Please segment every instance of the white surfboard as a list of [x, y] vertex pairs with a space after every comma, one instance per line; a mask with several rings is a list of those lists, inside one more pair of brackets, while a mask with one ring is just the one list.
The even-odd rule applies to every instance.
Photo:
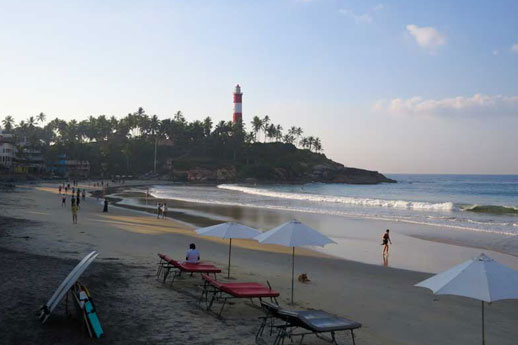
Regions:
[[82, 274], [99, 254], [95, 251], [93, 251], [83, 258], [69, 274], [63, 281], [46, 304], [41, 307], [41, 312], [39, 318], [42, 319], [42, 323], [45, 323], [48, 318], [57, 305], [58, 305], [69, 290]]

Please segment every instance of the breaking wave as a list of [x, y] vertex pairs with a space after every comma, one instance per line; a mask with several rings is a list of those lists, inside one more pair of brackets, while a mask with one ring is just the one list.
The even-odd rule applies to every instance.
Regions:
[[350, 205], [376, 207], [381, 207], [412, 210], [437, 211], [455, 211], [459, 209], [452, 202], [436, 203], [396, 200], [389, 200], [365, 198], [359, 198], [327, 195], [315, 194], [291, 193], [281, 192], [264, 189], [235, 185], [230, 185], [224, 184], [217, 187], [221, 189], [236, 191], [248, 194], [276, 198], [298, 200], [316, 202], [338, 203]]
[[499, 215], [518, 215], [518, 208], [516, 207], [503, 206], [485, 205], [471, 205], [466, 207], [462, 208], [462, 210], [471, 212], [484, 213]]

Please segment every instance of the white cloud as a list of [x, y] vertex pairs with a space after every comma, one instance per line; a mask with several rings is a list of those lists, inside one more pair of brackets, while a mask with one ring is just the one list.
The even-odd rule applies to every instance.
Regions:
[[494, 50], [493, 49], [492, 54], [496, 56], [499, 55], [499, 50]]
[[518, 43], [516, 43], [512, 45], [510, 49], [512, 52], [518, 53]]
[[372, 16], [366, 13], [364, 14], [356, 14], [350, 10], [346, 9], [340, 9], [339, 12], [340, 13], [355, 21], [356, 24], [369, 23], [371, 23], [373, 20]]
[[408, 33], [414, 37], [418, 45], [430, 51], [430, 52], [434, 52], [438, 47], [443, 45], [447, 42], [445, 36], [438, 32], [435, 28], [431, 27], [420, 27], [414, 24], [410, 24], [406, 26]]
[[391, 100], [378, 100], [373, 106], [373, 110], [378, 111], [385, 111], [394, 114], [403, 114], [433, 116], [446, 116], [463, 115], [474, 116], [479, 115], [492, 117], [506, 115], [518, 116], [518, 96], [487, 95], [481, 94], [476, 94], [471, 97], [465, 97], [461, 96], [436, 100], [432, 99], [425, 99], [421, 97], [415, 97], [407, 99], [396, 98]]
[[379, 11], [383, 9], [384, 9], [384, 5], [380, 3], [381, 4], [378, 4], [375, 6], [373, 8], [374, 11]]

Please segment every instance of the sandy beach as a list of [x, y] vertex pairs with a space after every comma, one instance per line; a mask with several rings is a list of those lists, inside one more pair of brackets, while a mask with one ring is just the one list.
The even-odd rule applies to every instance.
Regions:
[[[108, 213], [102, 213], [101, 201], [89, 196], [81, 203], [78, 225], [72, 225], [71, 206], [61, 207], [56, 185], [21, 185], [13, 192], [0, 194], [1, 217], [0, 222], [0, 265], [4, 280], [0, 288], [3, 297], [0, 303], [0, 344], [54, 344], [91, 343], [78, 321], [65, 315], [64, 303], [58, 307], [46, 325], [40, 325], [34, 313], [44, 303], [67, 273], [90, 249], [100, 251], [99, 257], [82, 279], [90, 288], [106, 333], [103, 343], [116, 344], [254, 344], [261, 311], [245, 302], [237, 302], [228, 308], [221, 319], [203, 310], [197, 303], [199, 278], [187, 278], [171, 287], [154, 280], [158, 251], [182, 260], [189, 243], [195, 242], [200, 250], [203, 261], [209, 261], [222, 268], [226, 267], [228, 248], [226, 241], [198, 237], [193, 231], [193, 227], [172, 219], [157, 219], [152, 214], [111, 206]], [[413, 287], [415, 283], [427, 278], [431, 274], [341, 259], [311, 250], [297, 249], [296, 274], [307, 273], [312, 282], [305, 284], [295, 282], [295, 308], [317, 308], [361, 322], [363, 326], [357, 333], [357, 344], [453, 344], [458, 345], [480, 343], [480, 302], [469, 299], [449, 296], [434, 297], [430, 291]], [[232, 275], [236, 281], [268, 282], [281, 293], [280, 303], [285, 307], [289, 299], [290, 259], [291, 249], [274, 246], [263, 246], [254, 241], [234, 241]], [[501, 301], [486, 307], [486, 338], [488, 343], [503, 345], [517, 343], [518, 301]], [[266, 344], [274, 341], [267, 337], [259, 341]], [[319, 344], [312, 337], [304, 343]]]

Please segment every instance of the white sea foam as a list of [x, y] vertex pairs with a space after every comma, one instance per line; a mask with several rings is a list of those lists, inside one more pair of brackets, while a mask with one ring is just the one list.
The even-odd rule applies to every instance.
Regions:
[[348, 217], [397, 222], [451, 229], [458, 230], [492, 234], [498, 234], [508, 236], [516, 236], [518, 233], [511, 231], [505, 231], [482, 228], [476, 228], [467, 226], [442, 223], [436, 223], [428, 221], [415, 219], [409, 219], [403, 216], [373, 215], [353, 212], [337, 211], [319, 208], [308, 208], [285, 206], [262, 204], [261, 205], [238, 202], [225, 201], [212, 199], [202, 199], [185, 197], [181, 196], [173, 195], [165, 191], [159, 191], [155, 189], [150, 192], [153, 197], [162, 198], [168, 198], [186, 202], [214, 205], [259, 208], [284, 211], [307, 213], [319, 214]]
[[218, 185], [218, 188], [240, 192], [254, 195], [285, 199], [299, 200], [317, 202], [338, 203], [351, 205], [375, 207], [380, 207], [417, 210], [432, 211], [452, 211], [456, 210], [455, 206], [452, 202], [436, 203], [396, 200], [389, 200], [365, 198], [360, 198], [314, 194], [293, 193], [285, 192], [281, 192], [264, 189], [235, 185], [221, 184], [223, 185]]

